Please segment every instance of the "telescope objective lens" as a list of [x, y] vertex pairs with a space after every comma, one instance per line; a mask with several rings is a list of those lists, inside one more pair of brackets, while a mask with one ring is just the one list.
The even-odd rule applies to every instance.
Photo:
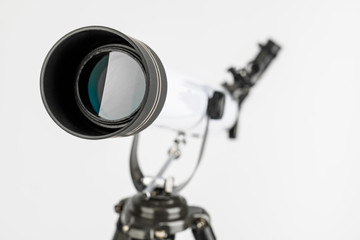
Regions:
[[103, 120], [110, 121], [116, 121], [125, 120], [135, 113], [140, 106], [145, 95], [146, 83], [144, 71], [137, 59], [127, 52], [119, 50], [111, 50], [105, 49], [105, 51], [100, 50], [93, 53], [85, 60], [79, 73], [78, 89], [80, 98], [81, 105], [85, 106], [87, 111]]

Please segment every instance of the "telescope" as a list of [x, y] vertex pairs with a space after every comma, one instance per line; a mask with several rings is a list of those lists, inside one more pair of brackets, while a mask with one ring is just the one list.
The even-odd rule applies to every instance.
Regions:
[[[89, 26], [72, 31], [60, 39], [52, 48], [46, 57], [41, 71], [40, 82], [41, 95], [45, 107], [52, 119], [63, 129], [69, 133], [78, 137], [92, 140], [105, 138], [134, 136], [130, 160], [131, 177], [138, 194], [122, 200], [114, 209], [120, 214], [113, 240], [166, 239], [175, 239], [175, 233], [191, 228], [195, 239], [200, 240], [216, 239], [211, 227], [209, 214], [203, 208], [188, 206], [184, 198], [179, 193], [191, 179], [199, 164], [204, 150], [210, 121], [216, 122], [217, 127], [228, 131], [230, 139], [236, 137], [240, 107], [252, 88], [257, 82], [280, 50], [280, 46], [271, 40], [260, 46], [260, 51], [252, 61], [244, 68], [228, 68], [233, 77], [233, 82], [224, 83], [219, 90], [199, 83], [194, 79], [164, 67], [160, 59], [152, 49], [144, 43], [113, 29], [101, 26]], [[168, 152], [168, 158], [156, 176], [148, 177], [143, 174], [138, 163], [137, 154], [139, 133], [151, 125], [168, 128], [176, 131], [177, 135]], [[205, 123], [199, 155], [198, 162], [189, 179], [176, 186], [173, 179], [162, 177], [165, 171], [174, 159], [180, 158], [182, 149], [186, 142], [187, 132], [193, 132], [201, 123]]]

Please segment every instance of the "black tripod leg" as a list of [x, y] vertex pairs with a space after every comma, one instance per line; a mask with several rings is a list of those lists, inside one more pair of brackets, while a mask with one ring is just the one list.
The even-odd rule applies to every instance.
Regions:
[[117, 223], [116, 231], [112, 240], [130, 240], [130, 239], [122, 230], [123, 226], [121, 222], [120, 217]]
[[175, 240], [175, 235], [170, 235], [172, 236], [168, 236], [167, 240]]
[[116, 230], [115, 234], [114, 235], [113, 240], [129, 240], [129, 237], [124, 234], [121, 230]]
[[192, 226], [192, 230], [195, 240], [216, 240], [216, 238], [211, 226], [205, 219], [200, 218], [196, 220]]

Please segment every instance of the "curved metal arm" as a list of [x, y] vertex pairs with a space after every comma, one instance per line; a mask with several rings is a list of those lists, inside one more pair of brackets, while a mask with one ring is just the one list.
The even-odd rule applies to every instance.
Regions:
[[[143, 182], [142, 180], [144, 177], [139, 165], [137, 153], [139, 137], [139, 134], [135, 134], [133, 140], [130, 158], [130, 171], [133, 183], [138, 192], [142, 192], [146, 187]], [[173, 193], [177, 193], [179, 192], [188, 184], [195, 174], [201, 161], [204, 150], [208, 132], [209, 122], [209, 117], [207, 117], [206, 120], [206, 125], [204, 131], [203, 138], [197, 163], [194, 169], [189, 178], [179, 185], [174, 187]]]
[[135, 134], [134, 137], [131, 150], [130, 161], [130, 171], [133, 183], [138, 192], [140, 192], [144, 190], [146, 186], [143, 184], [142, 180], [144, 176], [141, 170], [138, 162], [137, 151], [138, 146], [139, 134]]

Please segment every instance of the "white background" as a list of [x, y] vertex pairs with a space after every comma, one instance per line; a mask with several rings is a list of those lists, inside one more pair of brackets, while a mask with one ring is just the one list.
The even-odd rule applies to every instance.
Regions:
[[[241, 113], [239, 138], [235, 141], [228, 140], [225, 133], [211, 134], [202, 165], [195, 178], [182, 193], [190, 204], [203, 206], [211, 214], [214, 230], [219, 239], [360, 239], [360, 93], [359, 65], [360, 61], [360, 1], [228, 1], [173, 1], [167, 0], [119, 1], [38, 1], [0, 0], [0, 134], [0, 240], [111, 239], [117, 217], [112, 208], [117, 201], [135, 193], [129, 176], [128, 163], [131, 138], [90, 141], [76, 138], [64, 132], [51, 120], [42, 104], [39, 88], [39, 77], [42, 63], [51, 46], [63, 35], [79, 27], [90, 25], [103, 25], [114, 28], [146, 43], [158, 53], [164, 64], [198, 77], [208, 84], [218, 85], [229, 76], [224, 71], [231, 65], [242, 66], [255, 55], [258, 49], [256, 44], [271, 37], [283, 46], [281, 53], [246, 101]], [[152, 151], [158, 141], [154, 139], [143, 144], [143, 151]], [[190, 233], [180, 234], [178, 239], [192, 239]], [[192, 156], [197, 153], [193, 147]]]

